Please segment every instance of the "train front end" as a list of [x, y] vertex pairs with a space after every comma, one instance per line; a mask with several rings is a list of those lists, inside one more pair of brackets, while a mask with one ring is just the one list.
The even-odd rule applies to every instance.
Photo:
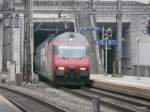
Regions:
[[[73, 40], [68, 40], [66, 44], [66, 41], [61, 43], [56, 46], [55, 47], [56, 52], [54, 58], [54, 67], [55, 71], [54, 76], [55, 83], [59, 84], [60, 85], [65, 85], [80, 86], [84, 85], [89, 82], [90, 72], [90, 61], [89, 54], [88, 49], [89, 51], [89, 46], [86, 45], [88, 44], [83, 43], [81, 44], [78, 39], [77, 40], [75, 37], [71, 39]], [[77, 43], [76, 44], [76, 40], [79, 42]]]

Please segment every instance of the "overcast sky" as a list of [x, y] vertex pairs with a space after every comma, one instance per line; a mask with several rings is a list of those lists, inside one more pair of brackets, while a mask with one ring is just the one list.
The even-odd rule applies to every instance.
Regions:
[[[121, 0], [124, 1], [137, 1], [145, 3], [148, 3], [150, 0]], [[115, 0], [98, 0], [101, 1], [117, 1]]]

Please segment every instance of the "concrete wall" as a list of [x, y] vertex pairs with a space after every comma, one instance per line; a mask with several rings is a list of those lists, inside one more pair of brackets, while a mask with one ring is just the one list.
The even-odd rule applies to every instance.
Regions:
[[149, 61], [150, 54], [148, 50], [150, 49], [150, 37], [146, 32], [146, 27], [148, 19], [148, 17], [146, 16], [133, 16], [131, 20], [131, 25], [128, 33], [129, 33], [128, 41], [127, 52], [128, 50], [129, 61], [128, 63], [131, 68], [131, 72], [130, 70], [129, 74], [134, 75], [138, 74], [137, 73], [137, 69], [138, 55], [138, 50], [137, 37], [138, 37], [142, 38], [140, 40], [139, 50], [140, 48], [140, 75], [143, 76], [147, 75], [149, 74], [150, 60]]
[[19, 73], [20, 73], [20, 60], [21, 62], [20, 57], [20, 43], [21, 45], [20, 40], [21, 36], [20, 35], [20, 29], [19, 28], [15, 28], [14, 31], [14, 38], [15, 36], [14, 41], [14, 47], [13, 51], [14, 53], [13, 60], [15, 61], [16, 65], [16, 72]]
[[13, 59], [15, 61], [16, 67], [16, 73], [22, 73], [23, 59], [23, 49], [24, 45], [23, 47], [24, 43], [23, 45], [24, 31], [24, 18], [22, 18], [22, 15], [19, 15], [19, 19], [15, 22], [19, 22], [18, 23], [19, 26], [15, 28], [14, 28], [13, 32], [14, 36], [13, 34], [14, 41], [13, 45], [14, 43], [13, 52], [14, 52]]

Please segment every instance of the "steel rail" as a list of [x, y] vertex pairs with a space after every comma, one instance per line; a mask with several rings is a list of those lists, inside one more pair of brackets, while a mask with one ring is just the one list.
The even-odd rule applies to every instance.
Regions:
[[88, 92], [93, 93], [100, 96], [103, 96], [119, 100], [120, 101], [128, 103], [139, 106], [140, 107], [147, 107], [145, 108], [150, 109], [150, 100], [149, 103], [146, 99], [146, 101], [143, 99], [132, 96], [127, 95], [123, 94], [121, 94], [105, 90], [102, 90], [94, 88], [88, 89], [90, 88], [84, 88], [82, 89]]
[[[92, 100], [95, 96], [99, 98], [100, 102], [100, 104], [107, 105], [107, 106], [112, 108], [117, 109], [123, 112], [150, 112], [150, 110], [146, 109], [146, 108], [133, 105], [132, 104], [129, 106], [125, 105], [128, 103], [122, 101], [118, 101], [117, 99], [113, 99], [109, 97], [107, 99], [105, 95], [105, 98], [101, 96], [97, 95], [93, 93], [89, 93], [89, 92], [84, 90], [84, 89], [75, 90], [71, 90], [66, 88], [60, 88], [64, 91], [66, 91], [76, 96], [81, 97], [90, 101], [92, 101]], [[127, 102], [129, 103], [131, 102]]]
[[[41, 105], [46, 107], [55, 112], [68, 112], [62, 108], [57, 106], [58, 105], [51, 104], [47, 102], [42, 98], [36, 96], [30, 95], [24, 92], [16, 90], [6, 85], [2, 84], [0, 84], [0, 89], [3, 90], [7, 91], [14, 94], [23, 96], [24, 97], [31, 100], [32, 101], [37, 103]], [[4, 97], [10, 101], [11, 102], [15, 104], [21, 108], [22, 108], [24, 112], [32, 112], [28, 110], [12, 99], [12, 98], [4, 96]]]
[[5, 97], [5, 98], [17, 107], [23, 112], [32, 112], [30, 111], [22, 105], [21, 105], [15, 101], [8, 97]]

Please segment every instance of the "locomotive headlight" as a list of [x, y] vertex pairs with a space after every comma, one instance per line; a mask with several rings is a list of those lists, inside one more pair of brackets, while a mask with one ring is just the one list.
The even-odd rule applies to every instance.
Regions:
[[87, 69], [83, 67], [79, 69], [83, 71]]
[[58, 70], [64, 70], [64, 67], [58, 67]]

